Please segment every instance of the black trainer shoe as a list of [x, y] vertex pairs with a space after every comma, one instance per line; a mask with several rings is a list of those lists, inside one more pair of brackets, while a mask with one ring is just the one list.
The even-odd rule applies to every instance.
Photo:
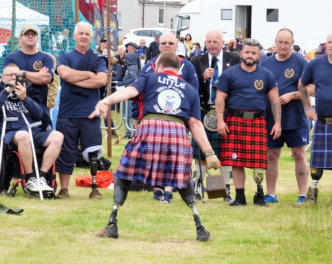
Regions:
[[258, 187], [257, 185], [257, 190], [254, 196], [253, 201], [254, 204], [260, 206], [268, 206], [264, 199], [264, 194], [263, 189], [261, 185], [259, 185]]
[[159, 201], [161, 200], [163, 196], [163, 192], [160, 190], [155, 190], [154, 193], [153, 199]]
[[248, 204], [246, 202], [242, 203], [244, 202], [240, 202], [236, 200], [229, 204], [231, 206], [245, 206]]
[[172, 198], [173, 196], [171, 192], [165, 191], [161, 201], [164, 203], [171, 203]]

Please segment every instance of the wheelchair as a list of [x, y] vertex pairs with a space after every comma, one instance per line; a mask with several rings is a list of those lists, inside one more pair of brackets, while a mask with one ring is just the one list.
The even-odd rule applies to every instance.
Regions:
[[[12, 144], [8, 145], [4, 144], [3, 147], [2, 161], [1, 165], [0, 180], [0, 193], [4, 194], [4, 193], [8, 196], [14, 197], [16, 194], [20, 184], [24, 193], [35, 197], [39, 197], [39, 194], [30, 192], [26, 187], [25, 173], [21, 157], [17, 150], [17, 147]], [[55, 194], [57, 187], [56, 177], [55, 170], [55, 162], [48, 172], [46, 176], [46, 180], [48, 185], [52, 187], [53, 192], [44, 193], [44, 197], [50, 199], [55, 198]], [[44, 151], [44, 147], [36, 150], [36, 154], [38, 166], [40, 168]], [[12, 179], [14, 179], [12, 186], [10, 186]]]

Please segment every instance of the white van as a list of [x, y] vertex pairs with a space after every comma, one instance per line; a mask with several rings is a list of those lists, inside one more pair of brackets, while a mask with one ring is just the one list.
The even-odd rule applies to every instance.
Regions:
[[294, 41], [302, 48], [308, 48], [317, 47], [319, 43], [325, 42], [327, 36], [332, 29], [332, 15], [331, 17], [332, 4], [332, 0], [226, 0], [196, 0], [189, 3], [182, 8], [177, 15], [178, 20], [176, 28], [177, 34], [184, 36], [188, 33], [192, 34], [193, 41], [203, 43], [206, 33], [211, 29], [218, 29], [222, 31], [226, 42], [241, 34], [244, 38], [249, 37], [257, 39], [266, 48], [273, 45], [275, 36], [278, 30], [285, 27], [290, 28], [294, 33]]

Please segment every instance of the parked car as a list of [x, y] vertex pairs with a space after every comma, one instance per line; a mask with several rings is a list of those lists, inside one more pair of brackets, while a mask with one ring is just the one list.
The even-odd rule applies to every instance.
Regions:
[[170, 33], [172, 29], [156, 27], [151, 27], [149, 28], [143, 28], [133, 29], [128, 33], [124, 36], [123, 43], [125, 45], [129, 42], [133, 42], [139, 45], [140, 41], [143, 37], [146, 41], [146, 46], [149, 46], [151, 42], [153, 42], [156, 35], [160, 36], [166, 33]]

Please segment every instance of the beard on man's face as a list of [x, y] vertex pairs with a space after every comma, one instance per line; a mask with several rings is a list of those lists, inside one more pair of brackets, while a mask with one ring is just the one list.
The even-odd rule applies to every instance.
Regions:
[[[250, 58], [244, 59], [243, 57], [242, 60], [246, 66], [252, 66], [256, 64], [257, 64], [258, 60], [254, 60]], [[251, 61], [248, 60], [251, 59]]]

